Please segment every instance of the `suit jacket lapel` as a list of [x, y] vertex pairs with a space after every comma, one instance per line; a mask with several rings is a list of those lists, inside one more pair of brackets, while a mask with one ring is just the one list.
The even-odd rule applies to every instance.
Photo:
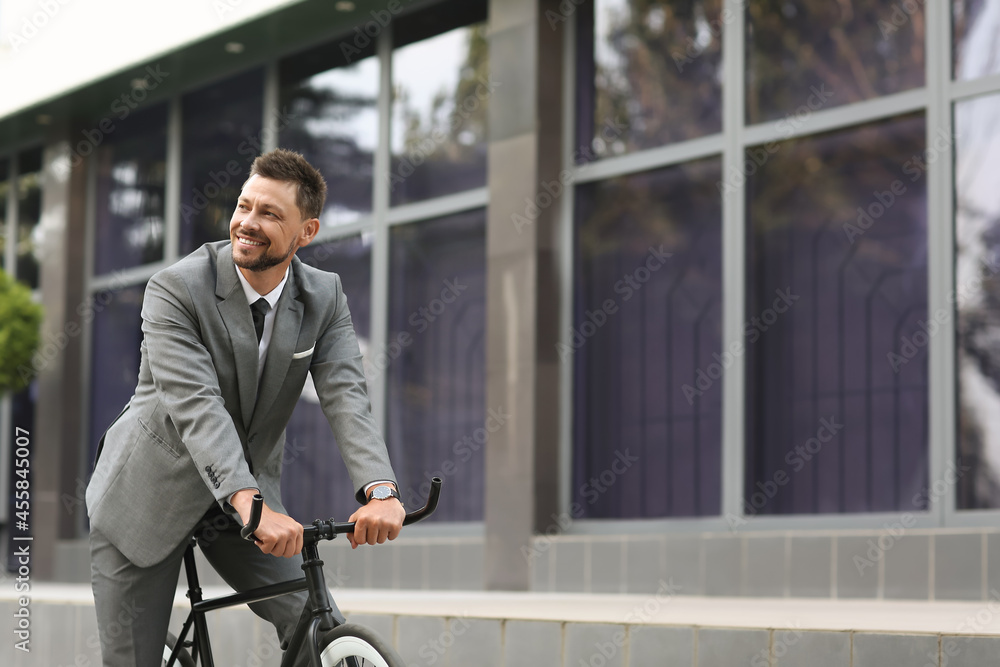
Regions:
[[294, 263], [283, 291], [275, 307], [275, 317], [267, 354], [250, 426], [251, 433], [258, 420], [265, 418], [278, 396], [298, 340], [304, 309], [302, 302], [297, 299], [298, 292]]
[[239, 389], [240, 410], [245, 428], [250, 428], [257, 385], [258, 350], [250, 309], [237, 275], [231, 252], [231, 245], [226, 245], [219, 252], [217, 258], [217, 278], [216, 295], [222, 299], [218, 304], [218, 310], [229, 335], [234, 354], [234, 361]]

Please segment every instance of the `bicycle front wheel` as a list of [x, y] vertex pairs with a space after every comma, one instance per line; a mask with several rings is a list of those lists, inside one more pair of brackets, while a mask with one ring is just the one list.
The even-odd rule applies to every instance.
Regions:
[[346, 623], [328, 632], [320, 639], [320, 654], [322, 667], [406, 667], [402, 660], [389, 644], [371, 630], [361, 625]]

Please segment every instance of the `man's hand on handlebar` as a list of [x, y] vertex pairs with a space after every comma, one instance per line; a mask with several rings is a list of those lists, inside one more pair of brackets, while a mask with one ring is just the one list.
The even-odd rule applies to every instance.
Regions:
[[399, 500], [395, 498], [389, 498], [385, 500], [372, 500], [352, 514], [348, 521], [355, 522], [354, 532], [346, 534], [353, 548], [363, 544], [375, 545], [384, 543], [387, 539], [392, 541], [400, 534], [405, 516], [405, 510]]
[[[287, 515], [272, 510], [264, 503], [259, 525], [254, 532], [256, 538], [255, 543], [263, 553], [289, 558], [300, 553], [303, 545], [303, 526]], [[249, 521], [253, 496], [257, 491], [253, 489], [245, 489], [234, 494], [231, 503], [238, 513], [245, 524]]]

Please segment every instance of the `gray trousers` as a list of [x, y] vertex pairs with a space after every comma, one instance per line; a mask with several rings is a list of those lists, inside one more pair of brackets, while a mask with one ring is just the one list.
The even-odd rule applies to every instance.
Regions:
[[[92, 577], [103, 663], [107, 667], [158, 667], [162, 664], [163, 650], [184, 553], [189, 540], [185, 540], [162, 562], [147, 568], [137, 567], [120, 553], [99, 530], [92, 528], [90, 534]], [[303, 577], [302, 557], [282, 558], [264, 554], [253, 544], [242, 539], [239, 534], [240, 525], [214, 505], [198, 523], [193, 532], [204, 555], [211, 565], [234, 590], [239, 591]], [[291, 637], [307, 598], [307, 593], [302, 591], [249, 605], [255, 614], [275, 625], [280, 642], [287, 642]], [[248, 636], [246, 655], [237, 656], [241, 661], [252, 657], [255, 642]], [[308, 665], [308, 653], [301, 652], [294, 665]], [[333, 602], [334, 616], [341, 624], [345, 619]]]

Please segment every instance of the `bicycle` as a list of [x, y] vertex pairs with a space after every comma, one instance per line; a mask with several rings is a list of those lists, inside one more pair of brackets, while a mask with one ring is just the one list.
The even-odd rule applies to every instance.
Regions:
[[[350, 623], [338, 624], [333, 615], [318, 548], [320, 540], [332, 540], [338, 535], [353, 532], [354, 522], [338, 523], [331, 519], [315, 521], [303, 529], [303, 578], [252, 589], [218, 598], [203, 599], [194, 558], [194, 539], [189, 543], [184, 555], [184, 564], [191, 610], [177, 638], [168, 635], [163, 654], [163, 667], [195, 667], [200, 659], [201, 667], [215, 667], [205, 615], [210, 611], [252, 603], [305, 590], [310, 593], [281, 661], [281, 667], [289, 667], [305, 641], [310, 650], [310, 659], [313, 667], [362, 667], [369, 664], [375, 667], [404, 667], [404, 663], [389, 644], [365, 626]], [[407, 514], [403, 522], [404, 527], [425, 518], [436, 510], [442, 481], [434, 477], [425, 506]], [[254, 498], [250, 520], [241, 530], [241, 537], [252, 541], [261, 516], [264, 499], [258, 494]], [[191, 641], [185, 638], [193, 630]]]

